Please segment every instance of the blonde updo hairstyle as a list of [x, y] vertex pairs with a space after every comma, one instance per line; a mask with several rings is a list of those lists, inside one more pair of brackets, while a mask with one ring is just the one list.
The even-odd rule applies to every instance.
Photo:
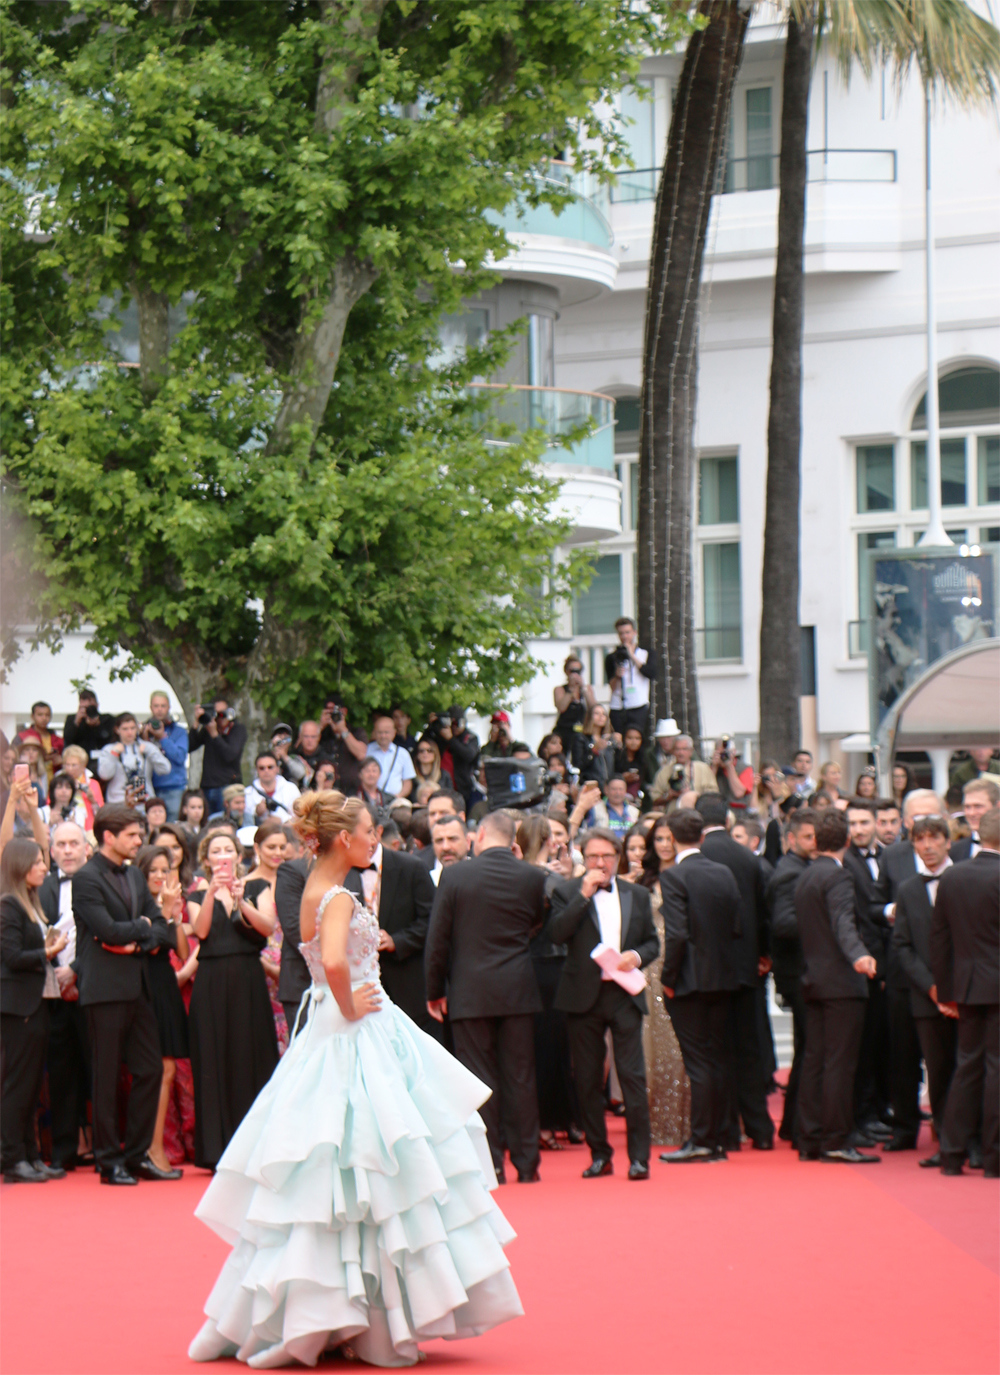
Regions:
[[348, 798], [338, 790], [308, 791], [295, 799], [293, 806], [296, 818], [291, 824], [305, 845], [320, 853], [327, 851], [341, 832], [353, 832], [366, 808], [364, 801], [358, 798]]

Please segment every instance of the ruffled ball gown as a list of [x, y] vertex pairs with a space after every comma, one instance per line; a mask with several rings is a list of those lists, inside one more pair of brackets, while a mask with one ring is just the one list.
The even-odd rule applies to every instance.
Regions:
[[[478, 1109], [490, 1090], [389, 1001], [355, 1023], [345, 1020], [327, 983], [319, 952], [319, 921], [333, 894], [347, 890], [334, 886], [319, 903], [316, 937], [299, 946], [313, 976], [298, 1016], [305, 1022], [226, 1149], [195, 1214], [233, 1247], [204, 1308], [208, 1318], [188, 1350], [193, 1361], [235, 1355], [255, 1368], [316, 1363], [322, 1351], [348, 1341], [358, 1357], [376, 1366], [397, 1367], [416, 1364], [420, 1339], [473, 1337], [523, 1312], [503, 1249], [515, 1235], [489, 1193], [497, 1184]], [[354, 899], [347, 949], [353, 985], [379, 981], [377, 920]]]

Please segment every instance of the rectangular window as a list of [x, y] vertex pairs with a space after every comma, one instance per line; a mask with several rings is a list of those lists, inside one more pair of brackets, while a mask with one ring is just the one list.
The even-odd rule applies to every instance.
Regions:
[[863, 621], [867, 620], [871, 613], [871, 587], [869, 573], [868, 550], [890, 548], [896, 545], [896, 531], [882, 531], [880, 532], [864, 532], [858, 535], [858, 577], [859, 599], [859, 618]]
[[593, 577], [587, 590], [576, 595], [573, 601], [573, 635], [604, 634], [614, 637], [613, 623], [621, 614], [622, 585], [621, 580], [621, 556], [616, 554], [599, 557], [595, 562]]
[[1000, 502], [1000, 436], [980, 436], [978, 440], [978, 500], [981, 505]]
[[738, 459], [733, 457], [704, 458], [699, 461], [699, 525], [732, 524], [739, 522]]
[[857, 511], [861, 513], [895, 509], [894, 476], [894, 447], [890, 445], [859, 446], [856, 457], [857, 471]]
[[771, 91], [770, 87], [746, 90], [747, 190], [768, 189], [774, 185], [772, 162], [772, 132]]
[[988, 527], [980, 527], [979, 534], [979, 540], [980, 544], [985, 544], [1000, 543], [1000, 526], [992, 526]]
[[700, 657], [706, 661], [740, 659], [742, 655], [741, 616], [740, 544], [730, 543], [707, 544], [703, 545], [703, 594], [704, 616]]
[[[940, 440], [941, 467], [941, 506], [964, 506], [967, 501], [965, 438]], [[928, 508], [926, 442], [911, 443], [911, 509], [919, 510]]]

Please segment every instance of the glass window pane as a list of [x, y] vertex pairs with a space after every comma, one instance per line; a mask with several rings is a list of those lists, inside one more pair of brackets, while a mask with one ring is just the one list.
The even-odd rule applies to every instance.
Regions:
[[639, 479], [639, 464], [628, 464], [629, 473], [631, 529], [638, 531], [640, 486]]
[[879, 532], [865, 532], [858, 535], [858, 568], [859, 616], [860, 620], [866, 620], [871, 612], [871, 588], [869, 578], [868, 550], [887, 548], [896, 546], [896, 531], [881, 531]]
[[980, 544], [1000, 543], [1000, 526], [991, 526], [989, 527], [980, 527], [979, 534], [979, 540]]
[[980, 504], [996, 503], [1000, 501], [1000, 436], [980, 436], [978, 440], [978, 499]]
[[615, 447], [617, 452], [635, 452], [638, 448], [640, 417], [640, 397], [618, 397], [615, 402]]
[[429, 366], [437, 368], [451, 366], [462, 359], [468, 349], [477, 348], [482, 345], [488, 332], [489, 312], [484, 308], [469, 308], [462, 312], [442, 315], [438, 323], [439, 348], [428, 360]]
[[723, 544], [707, 544], [703, 546], [703, 594], [704, 608], [703, 655], [704, 659], [737, 658], [741, 656], [741, 622], [740, 545], [736, 542]]
[[857, 508], [859, 513], [895, 509], [894, 484], [894, 449], [892, 445], [858, 447], [857, 453]]
[[[941, 506], [965, 506], [967, 498], [965, 452], [965, 439], [940, 439], [941, 467]], [[928, 505], [926, 446], [924, 442], [911, 443], [911, 509], [926, 509]]]
[[621, 615], [621, 557], [617, 554], [600, 557], [595, 561], [594, 572], [589, 588], [573, 597], [573, 633], [577, 635], [605, 633], [613, 637], [614, 620]]
[[771, 89], [766, 87], [746, 91], [747, 147], [747, 190], [768, 189], [773, 185], [772, 164]]
[[[623, 118], [632, 121], [624, 130], [624, 137], [636, 169], [650, 169], [656, 165], [655, 103], [651, 98], [653, 83], [651, 78], [639, 78], [632, 87], [622, 89], [620, 107]], [[643, 88], [641, 97], [636, 87]]]
[[[1000, 373], [994, 368], [977, 367], [957, 370], [940, 379], [938, 388], [940, 423], [945, 427], [1000, 423]], [[912, 429], [921, 430], [927, 427], [926, 392], [919, 402], [913, 417]]]
[[737, 523], [739, 519], [738, 458], [730, 457], [700, 459], [699, 467], [699, 524], [706, 525], [725, 523]]

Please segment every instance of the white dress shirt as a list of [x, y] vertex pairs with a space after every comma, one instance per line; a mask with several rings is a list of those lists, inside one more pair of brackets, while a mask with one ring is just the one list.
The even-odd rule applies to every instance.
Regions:
[[414, 779], [416, 775], [410, 754], [403, 746], [392, 745], [385, 751], [381, 750], [376, 741], [371, 741], [367, 747], [367, 756], [376, 759], [380, 766], [379, 789], [384, 793], [394, 796], [399, 794], [403, 782]]
[[[598, 888], [591, 900], [594, 904], [597, 913], [600, 933], [602, 943], [621, 953], [629, 953], [621, 951], [621, 905], [616, 880], [612, 877], [610, 893]], [[612, 981], [612, 976], [602, 970], [602, 981]]]
[[76, 949], [76, 928], [72, 904], [72, 879], [61, 870], [57, 871], [60, 884], [59, 907], [59, 915], [53, 929], [66, 934], [68, 943], [56, 958], [57, 966], [67, 966], [75, 959]]
[[929, 902], [932, 908], [935, 904], [939, 880], [948, 867], [952, 866], [953, 861], [947, 856], [939, 869], [931, 870], [915, 852], [914, 857], [918, 874], [924, 877], [933, 876], [925, 886]]
[[379, 843], [371, 859], [371, 867], [361, 872], [361, 879], [365, 904], [375, 917], [379, 917], [382, 870], [383, 847]]
[[634, 663], [630, 660], [619, 668], [619, 680], [611, 695], [610, 710], [636, 708], [649, 705], [651, 680], [638, 671], [638, 666], [645, 665], [648, 659], [648, 651], [637, 647], [632, 651]]

